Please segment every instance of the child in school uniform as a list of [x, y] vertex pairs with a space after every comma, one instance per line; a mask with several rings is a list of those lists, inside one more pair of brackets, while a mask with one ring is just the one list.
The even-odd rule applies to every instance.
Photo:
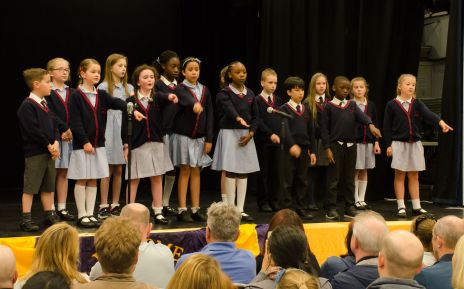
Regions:
[[318, 186], [321, 195], [325, 195], [327, 191], [327, 178], [326, 173], [328, 165], [329, 165], [326, 153], [321, 140], [322, 115], [325, 104], [331, 100], [330, 89], [329, 83], [327, 77], [322, 72], [317, 72], [311, 77], [307, 96], [303, 103], [310, 110], [314, 126], [315, 144], [316, 163], [314, 166], [310, 166], [308, 171], [309, 173], [308, 208], [309, 211], [318, 211], [319, 209], [316, 204], [315, 197], [316, 186]]
[[[123, 152], [123, 146], [121, 138], [122, 112], [118, 110], [111, 109], [107, 111], [107, 117], [105, 135], [105, 146], [109, 167], [109, 177], [100, 179], [100, 195], [101, 201], [99, 206], [98, 215], [99, 219], [104, 219], [112, 215], [119, 215], [121, 208], [119, 203], [122, 178], [122, 167], [125, 163]], [[109, 94], [124, 101], [135, 92], [132, 85], [128, 83], [127, 70], [127, 58], [123, 55], [115, 53], [108, 56], [105, 65], [105, 74], [104, 81], [98, 85], [97, 89], [104, 90]], [[108, 203], [108, 196], [111, 177], [112, 177], [112, 200], [111, 207]]]
[[398, 78], [397, 91], [397, 97], [387, 103], [384, 116], [384, 129], [385, 141], [387, 148], [386, 152], [388, 157], [392, 157], [391, 167], [395, 169], [394, 188], [397, 201], [398, 211], [397, 213], [399, 217], [407, 218], [406, 208], [404, 200], [404, 181], [407, 174], [408, 178], [408, 187], [413, 207], [412, 212], [413, 216], [428, 213], [421, 206], [419, 192], [419, 171], [425, 170], [425, 162], [423, 146], [421, 142], [422, 120], [439, 125], [444, 133], [454, 130], [450, 126], [445, 123], [439, 116], [429, 110], [423, 102], [415, 98], [416, 86], [416, 76], [409, 74], [403, 74]]
[[304, 91], [305, 85], [304, 80], [299, 77], [292, 76], [287, 78], [284, 83], [284, 88], [290, 98], [289, 101], [280, 107], [280, 111], [284, 112], [293, 117], [286, 121], [286, 137], [284, 141], [289, 153], [285, 155], [283, 164], [284, 172], [283, 182], [281, 185], [283, 197], [283, 206], [293, 208], [300, 217], [307, 220], [312, 219], [312, 215], [307, 209], [308, 177], [308, 169], [310, 165], [316, 165], [314, 129], [311, 112], [301, 103], [304, 97]]
[[247, 188], [247, 174], [254, 172], [259, 171], [259, 165], [253, 137], [259, 125], [258, 111], [254, 93], [244, 85], [247, 75], [246, 67], [239, 60], [229, 64], [225, 77], [226, 87], [217, 94], [216, 98], [218, 114], [220, 117], [219, 126], [220, 128], [213, 158], [212, 169], [221, 171], [225, 174], [224, 179], [222, 199], [225, 203], [235, 204], [235, 192], [237, 192], [237, 208], [241, 212], [242, 220], [246, 222], [252, 222], [253, 218], [244, 211], [244, 207]]
[[[126, 179], [128, 179], [128, 172], [130, 169], [131, 175], [130, 184], [130, 202], [134, 203], [136, 199], [137, 190], [141, 178], [150, 177], [152, 199], [153, 197], [152, 207], [154, 214], [155, 223], [160, 224], [168, 224], [169, 220], [162, 214], [162, 176], [165, 172], [174, 169], [171, 160], [165, 152], [166, 147], [163, 143], [162, 117], [160, 113], [164, 106], [170, 102], [177, 103], [177, 98], [175, 94], [169, 94], [158, 91], [155, 95], [154, 87], [157, 76], [157, 72], [155, 68], [146, 64], [138, 66], [134, 71], [132, 78], [135, 88], [135, 92], [134, 96], [128, 98], [126, 102], [132, 102], [135, 109], [139, 110], [145, 118], [142, 122], [133, 122], [131, 145], [131, 164], [126, 171]], [[129, 140], [127, 122], [127, 116], [123, 114], [123, 126], [122, 135], [124, 146], [124, 152], [126, 160], [128, 160], [129, 152]]]
[[75, 220], [75, 216], [69, 213], [66, 207], [66, 203], [68, 192], [68, 183], [67, 174], [70, 156], [72, 151], [72, 133], [69, 124], [69, 109], [68, 107], [70, 95], [74, 90], [65, 84], [70, 78], [70, 66], [68, 61], [62, 58], [54, 58], [47, 63], [47, 69], [50, 75], [52, 89], [50, 95], [46, 99], [49, 109], [55, 114], [60, 136], [59, 144], [60, 148], [60, 157], [55, 161], [56, 175], [57, 214], [63, 221], [71, 221]]
[[359, 109], [355, 102], [346, 99], [350, 90], [350, 82], [345, 76], [337, 76], [334, 81], [332, 89], [334, 93], [334, 97], [324, 108], [321, 134], [324, 147], [326, 150], [328, 160], [330, 165], [327, 170], [328, 190], [325, 201], [326, 219], [331, 220], [339, 219], [339, 215], [336, 209], [337, 196], [339, 192], [344, 195], [345, 207], [345, 217], [352, 218], [359, 212], [354, 205], [354, 181], [357, 150], [356, 143], [356, 127], [357, 122], [367, 125], [372, 134], [377, 138], [381, 136], [380, 132], [375, 126], [370, 118]]
[[[177, 79], [179, 75], [180, 67], [180, 60], [178, 55], [176, 52], [169, 50], [165, 50], [160, 55], [153, 63], [153, 65], [157, 70], [160, 76], [155, 85], [157, 92], [174, 93], [177, 86]], [[172, 126], [177, 108], [176, 103], [169, 103], [164, 106], [162, 112], [161, 110], [164, 135], [163, 138], [165, 147], [165, 152], [168, 157], [172, 158], [172, 150], [170, 146], [170, 140], [172, 133]], [[176, 208], [170, 206], [170, 198], [175, 180], [176, 172], [175, 170], [169, 170], [164, 176], [163, 201], [163, 215], [168, 216], [177, 216], [178, 212]]]
[[[178, 183], [179, 213], [177, 217], [179, 221], [189, 222], [193, 221], [206, 222], [206, 217], [200, 210], [200, 173], [203, 168], [209, 166], [213, 160], [208, 155], [212, 148], [214, 119], [211, 95], [207, 87], [198, 82], [200, 74], [200, 60], [193, 57], [188, 57], [182, 61], [182, 73], [185, 78], [177, 87], [175, 93], [178, 98], [178, 108], [173, 126], [173, 134], [171, 139], [172, 157], [173, 165], [180, 168]], [[187, 190], [190, 187], [191, 201], [191, 214], [188, 213], [186, 204]]]
[[279, 210], [279, 189], [280, 185], [279, 180], [279, 168], [274, 161], [280, 156], [279, 144], [280, 142], [279, 134], [281, 121], [280, 117], [267, 111], [268, 108], [276, 109], [282, 105], [282, 101], [278, 96], [274, 94], [277, 84], [277, 74], [273, 69], [267, 68], [261, 72], [261, 85], [263, 88], [262, 92], [256, 97], [256, 101], [258, 108], [261, 121], [256, 136], [256, 148], [261, 171], [258, 174], [258, 193], [257, 200], [260, 210], [264, 212], [270, 212]]
[[28, 232], [38, 231], [39, 227], [32, 219], [31, 214], [31, 210], [34, 194], [40, 194], [44, 212], [44, 226], [50, 226], [60, 221], [53, 208], [53, 192], [55, 189], [55, 179], [56, 175], [55, 160], [60, 157], [59, 140], [60, 138], [54, 115], [48, 108], [47, 104], [44, 97], [50, 94], [51, 89], [50, 80], [50, 76], [46, 70], [38, 68], [32, 68], [24, 71], [23, 74], [25, 81], [30, 90], [30, 94], [21, 104], [17, 112], [19, 123], [24, 144], [25, 165], [24, 178], [24, 184], [22, 198], [22, 220], [20, 224], [21, 230]]
[[[378, 140], [374, 137], [366, 125], [358, 124], [357, 127], [357, 135], [356, 139], [357, 153], [355, 179], [355, 190], [354, 197], [356, 209], [361, 210], [371, 209], [370, 208], [365, 201], [365, 196], [367, 188], [368, 174], [367, 170], [375, 168], [375, 154], [380, 154], [381, 151]], [[372, 121], [375, 126], [377, 126], [377, 115], [375, 105], [372, 101], [368, 100], [369, 87], [364, 77], [356, 77], [351, 80], [351, 93], [356, 104]]]
[[[98, 227], [102, 222], [94, 216], [94, 212], [97, 190], [97, 180], [109, 176], [109, 171], [106, 151], [104, 146], [105, 142], [106, 114], [108, 109], [117, 109], [126, 112], [127, 108], [126, 102], [110, 95], [103, 90], [97, 90], [95, 86], [99, 81], [101, 68], [99, 62], [91, 58], [82, 60], [79, 66], [79, 75], [80, 79], [78, 88], [71, 94], [69, 106], [70, 110], [70, 126], [73, 133], [73, 151], [71, 155], [67, 178], [76, 180], [74, 191], [75, 200], [78, 211], [78, 216], [77, 225], [83, 227]], [[143, 116], [136, 110], [133, 115], [139, 121], [143, 119]]]

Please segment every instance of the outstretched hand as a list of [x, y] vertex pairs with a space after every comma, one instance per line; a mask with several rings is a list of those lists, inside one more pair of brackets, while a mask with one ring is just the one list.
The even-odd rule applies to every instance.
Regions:
[[451, 127], [442, 120], [439, 122], [439, 126], [442, 128], [442, 132], [445, 133], [450, 132], [448, 131], [453, 131], [453, 128]]

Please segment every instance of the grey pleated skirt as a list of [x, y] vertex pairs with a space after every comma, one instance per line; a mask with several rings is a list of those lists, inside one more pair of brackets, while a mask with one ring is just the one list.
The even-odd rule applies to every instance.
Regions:
[[[131, 179], [135, 179], [148, 177], [162, 175], [168, 171], [173, 170], [173, 166], [171, 161], [169, 157], [166, 157], [165, 149], [165, 145], [161, 142], [148, 142], [137, 148], [131, 151]], [[126, 170], [125, 178], [128, 179], [128, 168]]]
[[245, 174], [255, 172], [260, 170], [254, 141], [252, 138], [247, 145], [243, 147], [239, 146], [239, 139], [248, 133], [249, 129], [221, 129], [219, 132], [214, 154], [211, 168], [214, 170]]
[[201, 138], [193, 139], [183, 135], [177, 134], [172, 134], [170, 141], [171, 141], [170, 146], [172, 150], [171, 158], [174, 166], [177, 167], [181, 165], [187, 165], [191, 167], [199, 167], [203, 168], [208, 166], [212, 164], [212, 159], [208, 155], [204, 153], [204, 149], [205, 137]]
[[106, 152], [105, 147], [98, 147], [95, 154], [91, 154], [85, 153], [83, 149], [77, 150], [73, 150], [71, 154], [68, 171], [68, 179], [80, 180], [87, 179], [99, 179], [104, 178], [109, 176], [109, 171]]
[[123, 146], [121, 138], [122, 111], [117, 110], [107, 110], [107, 121], [105, 133], [105, 146], [108, 160], [108, 164], [115, 165], [120, 165], [125, 164], [124, 154], [123, 150]]
[[371, 143], [357, 143], [357, 152], [356, 167], [354, 167], [358, 170], [371, 169], [375, 167], [375, 157], [373, 149], [373, 144]]
[[393, 151], [391, 167], [398, 170], [406, 172], [413, 171], [425, 171], [425, 166], [424, 149], [420, 140], [412, 143], [399, 141], [393, 141], [391, 146]]
[[69, 167], [70, 157], [73, 150], [72, 140], [71, 142], [69, 142], [60, 140], [59, 142], [60, 148], [60, 158], [55, 160], [55, 168], [62, 169], [66, 169]]

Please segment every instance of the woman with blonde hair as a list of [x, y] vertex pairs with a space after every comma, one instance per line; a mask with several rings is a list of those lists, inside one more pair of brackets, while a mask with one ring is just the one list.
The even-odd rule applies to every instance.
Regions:
[[235, 288], [231, 281], [221, 270], [218, 262], [213, 258], [204, 254], [194, 254], [185, 260], [177, 270], [166, 287], [166, 289], [202, 289], [206, 288], [211, 289], [230, 289]]
[[277, 276], [275, 281], [277, 285], [275, 289], [320, 289], [319, 281], [313, 276], [302, 270], [293, 268], [290, 268], [285, 270], [281, 270]]
[[88, 276], [78, 271], [79, 253], [79, 238], [77, 230], [73, 227], [66, 223], [62, 222], [54, 225], [45, 230], [40, 237], [36, 246], [30, 271], [14, 285], [15, 289], [21, 289], [27, 280], [38, 272], [47, 271], [59, 272], [59, 273], [63, 274], [70, 286], [75, 283], [85, 283], [89, 282]]
[[452, 277], [451, 281], [452, 283], [452, 287], [455, 289], [464, 289], [464, 236], [461, 236], [457, 244], [456, 245], [454, 253], [452, 260]]

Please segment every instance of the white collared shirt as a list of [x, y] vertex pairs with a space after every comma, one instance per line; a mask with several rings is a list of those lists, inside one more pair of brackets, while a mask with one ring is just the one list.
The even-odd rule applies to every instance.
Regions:
[[297, 105], [301, 106], [300, 107], [300, 111], [302, 111], [302, 105], [301, 103], [297, 103], [291, 99], [288, 102], [288, 103], [295, 111], [299, 111], [297, 109]]
[[43, 104], [40, 102], [45, 101], [45, 103], [47, 103], [44, 97], [42, 97], [42, 98], [31, 92], [30, 93], [29, 98], [33, 99], [35, 101], [40, 104]]
[[273, 94], [269, 94], [267, 93], [263, 90], [260, 94], [266, 101], [267, 102], [269, 103], [269, 96], [271, 100], [271, 102], [274, 102], [274, 99]]
[[201, 100], [202, 95], [203, 85], [197, 81], [197, 84], [195, 85], [191, 83], [185, 79], [184, 79], [182, 83], [193, 91], [195, 95], [196, 100], [199, 101]]
[[397, 99], [401, 104], [406, 111], [408, 111], [410, 106], [412, 102], [412, 97], [406, 100], [401, 99], [400, 96], [397, 96]]
[[319, 100], [322, 96], [322, 103], [326, 102], [325, 101], [325, 93], [322, 95], [317, 95], [316, 93], [315, 97], [315, 101], [318, 103], [320, 103], [320, 100]]
[[145, 96], [145, 95], [142, 94], [140, 90], [138, 90], [137, 93], [137, 97], [142, 105], [143, 105], [145, 109], [148, 107], [149, 99], [150, 99], [150, 95]]
[[160, 79], [165, 85], [169, 87], [171, 85], [177, 86], [177, 81], [175, 78], [172, 82], [167, 79], [167, 78], [162, 75], [160, 78]]
[[90, 102], [91, 102], [92, 106], [95, 106], [96, 102], [97, 91], [95, 87], [94, 86], [92, 91], [90, 91], [86, 90], [81, 84], [79, 87], [84, 94], [86, 95]]
[[[330, 101], [334, 104], [338, 106], [345, 107], [347, 105], [348, 101], [348, 100], [345, 99], [341, 100], [336, 97], [335, 97]], [[350, 147], [354, 145], [354, 143], [348, 142], [346, 143], [347, 147]], [[344, 142], [338, 141], [339, 144], [342, 145], [344, 144]], [[340, 105], [341, 104], [343, 105]]]
[[246, 86], [244, 86], [242, 91], [241, 92], [237, 89], [231, 84], [229, 84], [229, 88], [233, 91], [232, 92], [238, 95], [245, 95], [247, 94], [247, 90]]
[[63, 88], [64, 89], [57, 88], [53, 83], [52, 81], [51, 85], [52, 89], [53, 90], [61, 97], [63, 101], [66, 101], [67, 90], [68, 86], [65, 84]]

